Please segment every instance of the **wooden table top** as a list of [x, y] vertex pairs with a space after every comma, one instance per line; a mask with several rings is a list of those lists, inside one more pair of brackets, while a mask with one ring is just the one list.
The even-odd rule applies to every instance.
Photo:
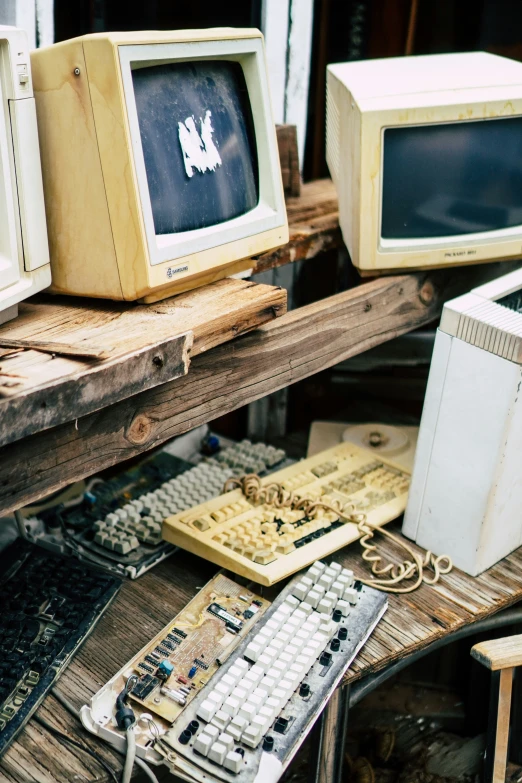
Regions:
[[[58, 688], [78, 709], [151, 638], [166, 625], [217, 571], [215, 566], [190, 554], [178, 552], [136, 581], [127, 581], [116, 599], [60, 679]], [[413, 593], [400, 596], [390, 595], [388, 612], [355, 660], [344, 681], [352, 682], [438, 640], [463, 626], [482, 619], [522, 599], [522, 547], [476, 579], [456, 569], [433, 587], [425, 585]], [[108, 780], [106, 773], [86, 755], [62, 744], [33, 719], [0, 761], [0, 780], [12, 783], [64, 783]], [[82, 729], [51, 695], [39, 711], [44, 718], [101, 753], [118, 770], [121, 758]], [[332, 556], [359, 576], [368, 576], [359, 554], [360, 548], [357, 542]], [[383, 542], [381, 554], [393, 556], [393, 546]], [[270, 598], [269, 589], [259, 587]]]

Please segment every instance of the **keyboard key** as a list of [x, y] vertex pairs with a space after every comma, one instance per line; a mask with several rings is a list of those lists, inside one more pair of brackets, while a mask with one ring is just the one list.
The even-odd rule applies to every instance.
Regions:
[[227, 749], [225, 745], [219, 742], [215, 742], [211, 747], [208, 753], [208, 758], [215, 763], [221, 765], [223, 764], [225, 757], [227, 753]]
[[343, 617], [344, 617], [348, 616], [350, 609], [350, 605], [346, 600], [342, 599], [338, 601], [337, 606], [336, 608], [339, 609], [342, 613]]
[[333, 583], [335, 574], [330, 575], [325, 573], [320, 576], [317, 584], [325, 588], [325, 590], [328, 590]]
[[223, 764], [224, 768], [236, 774], [240, 772], [243, 764], [243, 756], [239, 753], [234, 751], [230, 751], [226, 756]]
[[249, 700], [240, 708], [238, 717], [244, 718], [249, 724], [252, 721], [256, 714], [258, 709], [261, 705], [253, 702]]
[[261, 680], [260, 687], [270, 695], [276, 686], [278, 681], [268, 676], [266, 676]]
[[230, 718], [235, 717], [239, 711], [240, 706], [241, 706], [239, 701], [231, 696], [225, 700], [222, 708], [223, 712], [230, 716]]
[[234, 738], [230, 734], [226, 733], [221, 733], [218, 740], [220, 744], [225, 745], [227, 752], [233, 749], [234, 743]]
[[208, 723], [211, 721], [218, 709], [218, 705], [207, 699], [203, 701], [198, 710], [197, 715], [200, 719]]
[[351, 587], [346, 589], [343, 596], [344, 600], [353, 605], [357, 604], [358, 596], [358, 591]]
[[220, 733], [219, 729], [215, 726], [210, 724], [210, 725], [205, 726], [204, 731], [208, 736], [210, 736], [213, 742], [216, 741]]
[[227, 727], [230, 721], [232, 716], [223, 710], [219, 710], [212, 719], [211, 724], [215, 726], [219, 731], [219, 732], [223, 732]]
[[248, 697], [248, 693], [246, 690], [239, 687], [235, 687], [231, 694], [231, 697], [238, 701], [240, 706], [246, 701]]
[[331, 587], [331, 592], [338, 598], [342, 598], [344, 592], [347, 586], [347, 585], [342, 582], [338, 580], [338, 581], [334, 582]]
[[263, 726], [258, 722], [255, 724], [252, 722], [243, 733], [241, 741], [248, 746], [255, 749], [258, 745], [263, 735]]
[[206, 757], [208, 754], [213, 742], [212, 738], [206, 733], [200, 733], [196, 738], [193, 746], [195, 751]]
[[254, 695], [261, 699], [263, 705], [266, 701], [269, 695], [268, 691], [260, 687], [259, 687], [254, 690], [253, 695]]
[[208, 694], [207, 701], [211, 702], [216, 708], [215, 712], [222, 706], [225, 696], [217, 691], [213, 690]]

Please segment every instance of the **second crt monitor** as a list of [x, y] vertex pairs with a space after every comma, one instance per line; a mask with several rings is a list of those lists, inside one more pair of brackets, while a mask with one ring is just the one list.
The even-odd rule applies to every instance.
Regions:
[[34, 51], [31, 56], [38, 118], [54, 292], [119, 299], [152, 301], [247, 268], [243, 260], [287, 242], [288, 232], [275, 128], [272, 116], [262, 34], [255, 29], [225, 29], [92, 34]]
[[521, 256], [522, 243], [522, 64], [485, 52], [382, 59], [329, 65], [327, 77], [327, 161], [339, 195], [340, 225], [353, 262], [365, 274], [408, 268], [439, 267]]

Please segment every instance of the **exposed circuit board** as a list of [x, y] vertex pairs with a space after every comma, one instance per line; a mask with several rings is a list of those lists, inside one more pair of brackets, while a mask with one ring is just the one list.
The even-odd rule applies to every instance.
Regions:
[[93, 697], [90, 708], [83, 708], [82, 717], [90, 729], [93, 721], [97, 724], [97, 732], [103, 729], [118, 733], [114, 720], [114, 709], [117, 695], [122, 691], [130, 676], [139, 678], [130, 693], [129, 704], [134, 710], [137, 720], [136, 728], [137, 744], [143, 748], [151, 747], [179, 716], [184, 709], [206, 684], [270, 606], [270, 602], [239, 585], [222, 574], [217, 574], [170, 623]]

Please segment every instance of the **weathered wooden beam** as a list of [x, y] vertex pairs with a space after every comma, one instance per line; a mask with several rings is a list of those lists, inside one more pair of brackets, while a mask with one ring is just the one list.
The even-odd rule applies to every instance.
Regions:
[[177, 435], [331, 366], [347, 358], [431, 321], [438, 316], [444, 301], [501, 272], [499, 265], [381, 278], [291, 312], [251, 333], [195, 358], [187, 376], [139, 394], [88, 416], [27, 438], [0, 449], [0, 512], [16, 508], [38, 499], [70, 483], [155, 447]]
[[[0, 329], [0, 345], [6, 343], [40, 346], [41, 350], [13, 354], [2, 359], [0, 365], [0, 446], [81, 417], [143, 391], [176, 379], [188, 372], [189, 356], [194, 356], [261, 325], [286, 311], [286, 292], [280, 288], [239, 280], [227, 279], [158, 303], [146, 306], [55, 298], [49, 301], [22, 303], [20, 316], [12, 326]], [[41, 353], [43, 343], [50, 350], [69, 350], [69, 346], [85, 352], [85, 346], [97, 345], [107, 361], [96, 361]]]

